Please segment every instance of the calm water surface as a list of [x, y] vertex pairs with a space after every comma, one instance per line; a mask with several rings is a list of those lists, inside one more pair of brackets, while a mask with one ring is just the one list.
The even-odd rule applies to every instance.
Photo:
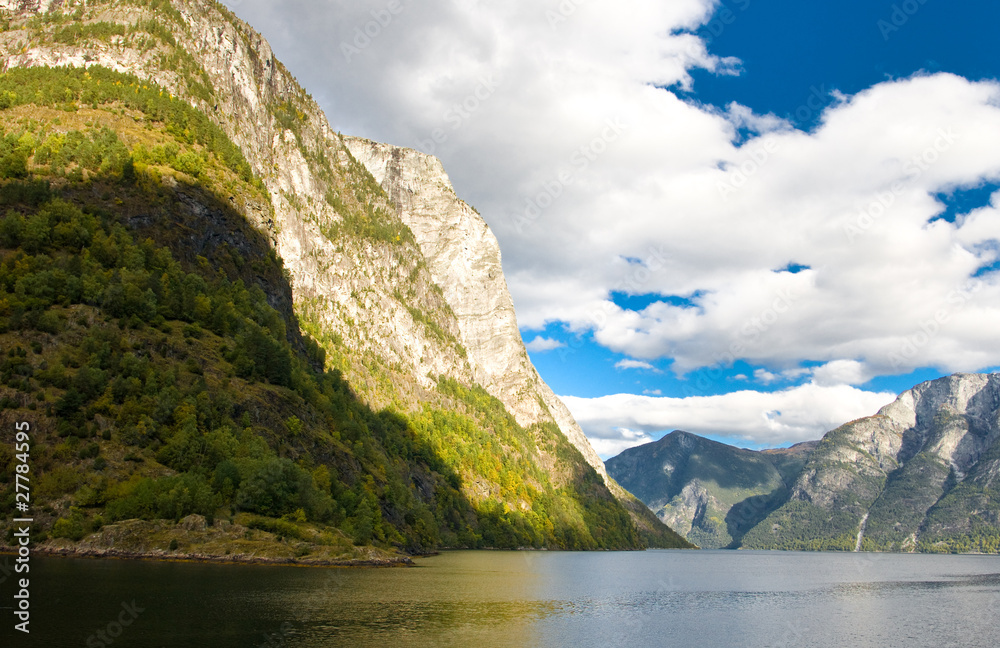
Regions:
[[533, 552], [455, 552], [419, 560], [416, 569], [332, 569], [56, 559], [32, 560], [32, 641], [13, 633], [9, 607], [13, 591], [9, 578], [0, 588], [3, 623], [0, 646], [95, 647], [299, 648], [415, 646], [605, 648], [613, 646], [868, 647], [995, 647], [1000, 636], [1000, 557], [711, 551], [651, 551], [612, 553]]

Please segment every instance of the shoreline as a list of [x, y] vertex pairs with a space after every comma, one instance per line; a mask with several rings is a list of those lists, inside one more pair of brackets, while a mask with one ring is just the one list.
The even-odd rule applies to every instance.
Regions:
[[[343, 560], [273, 557], [239, 554], [223, 555], [162, 551], [140, 552], [111, 549], [36, 546], [31, 548], [31, 555], [38, 556], [60, 558], [105, 559], [190, 563], [206, 563], [240, 565], [262, 565], [308, 567], [411, 567], [416, 565], [410, 556], [401, 556], [390, 558], [348, 559]], [[0, 556], [17, 556], [17, 548], [0, 544]]]

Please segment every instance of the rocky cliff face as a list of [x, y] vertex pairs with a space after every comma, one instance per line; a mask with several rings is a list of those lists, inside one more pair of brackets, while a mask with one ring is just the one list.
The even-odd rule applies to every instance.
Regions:
[[442, 288], [445, 299], [457, 318], [460, 340], [467, 352], [474, 379], [502, 402], [522, 426], [554, 420], [591, 466], [606, 478], [605, 466], [565, 406], [540, 377], [530, 361], [519, 332], [513, 305], [502, 270], [500, 249], [495, 237], [479, 214], [456, 195], [439, 159], [411, 149], [396, 147], [359, 138], [346, 137], [344, 141], [351, 153], [371, 173], [398, 208], [400, 217], [413, 233], [436, 284]]
[[[393, 199], [370, 186], [369, 170], [355, 162], [339, 133], [334, 132], [320, 109], [275, 58], [265, 39], [215, 2], [192, 0], [170, 4], [172, 22], [163, 21], [177, 42], [176, 48], [162, 42], [153, 46], [128, 36], [66, 41], [26, 29], [5, 32], [0, 43], [6, 67], [99, 65], [147, 78], [186, 97], [213, 117], [241, 148], [266, 187], [274, 206], [273, 214], [256, 223], [270, 235], [291, 276], [302, 318], [339, 335], [354, 354], [343, 363], [364, 394], [378, 404], [387, 397], [380, 390], [364, 388], [372, 383], [371, 368], [357, 365], [353, 358], [363, 355], [378, 357], [385, 368], [403, 392], [399, 400], [414, 402], [442, 376], [481, 383], [506, 403], [521, 423], [550, 420], [534, 392], [547, 392], [523, 350], [499, 262], [499, 249], [484, 222], [456, 197], [438, 160], [425, 156], [396, 154], [397, 161], [408, 160], [407, 180], [393, 184], [396, 175], [386, 174]], [[165, 17], [138, 1], [102, 6], [93, 18], [105, 23], [132, 25]], [[47, 11], [60, 3], [27, 3], [5, 0], [0, 7], [21, 12]], [[164, 68], [161, 55], [185, 52], [173, 66]], [[460, 338], [475, 346], [472, 368]], [[362, 230], [360, 237], [337, 236], [346, 229]], [[408, 191], [416, 197], [405, 205], [400, 200]], [[576, 445], [589, 449], [581, 432]], [[478, 273], [475, 278], [463, 278], [462, 272]]]
[[[243, 151], [256, 174], [263, 180], [274, 207], [272, 216], [254, 223], [268, 233], [291, 276], [300, 317], [322, 330], [339, 335], [352, 354], [337, 359], [359, 389], [375, 405], [414, 403], [434, 384], [430, 376], [447, 375], [468, 382], [472, 376], [456, 338], [458, 326], [421, 259], [420, 250], [406, 232], [388, 199], [366, 186], [371, 176], [355, 163], [320, 109], [274, 56], [266, 40], [216, 2], [189, 0], [156, 7], [138, 0], [97, 6], [83, 17], [86, 22], [137, 27], [135, 32], [103, 38], [59, 37], [60, 22], [0, 33], [0, 49], [6, 70], [14, 67], [98, 65], [144, 77], [181, 95], [214, 118]], [[44, 3], [38, 8], [7, 0], [7, 6], [28, 13], [58, 7]], [[151, 33], [151, 20], [171, 35], [161, 40]], [[357, 357], [379, 358], [382, 367], [365, 366]], [[337, 236], [345, 229], [367, 234], [359, 237]], [[384, 388], [395, 384], [396, 394]]]
[[1000, 530], [997, 524], [998, 497], [997, 484], [1000, 431], [1000, 374], [959, 374], [921, 384], [906, 392], [874, 416], [852, 422], [827, 434], [794, 483], [787, 503], [746, 536], [748, 547], [822, 548], [889, 550], [991, 549]]

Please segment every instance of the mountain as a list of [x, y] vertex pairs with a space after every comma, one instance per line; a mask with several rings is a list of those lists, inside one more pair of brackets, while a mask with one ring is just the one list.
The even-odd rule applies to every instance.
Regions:
[[[0, 0], [0, 50], [4, 72], [0, 77], [0, 201], [3, 205], [0, 346], [5, 355], [0, 400], [4, 421], [31, 420], [34, 429], [37, 538], [49, 535], [51, 545], [145, 552], [179, 550], [208, 553], [242, 549], [301, 558], [457, 547], [628, 548], [687, 545], [612, 480], [567, 410], [540, 378], [525, 353], [502, 272], [498, 245], [481, 218], [456, 196], [438, 160], [417, 152], [341, 136], [255, 31], [218, 3], [202, 0], [28, 1]], [[1, 500], [13, 504], [14, 456], [2, 455]]]
[[1000, 374], [958, 374], [921, 384], [904, 393], [874, 416], [852, 421], [826, 434], [820, 441], [801, 443], [789, 448], [754, 451], [739, 449], [678, 430], [657, 441], [630, 449], [607, 461], [608, 474], [641, 499], [659, 518], [701, 547], [716, 548], [956, 552], [1000, 553]]
[[606, 461], [609, 474], [625, 488], [636, 495], [665, 523], [692, 542], [705, 548], [718, 548], [738, 546], [744, 534], [787, 499], [788, 487], [817, 443], [811, 441], [785, 449], [754, 451], [734, 447], [682, 431], [674, 431], [657, 441], [629, 449]]
[[1000, 547], [1000, 374], [957, 374], [921, 384], [904, 393], [873, 416], [850, 422], [826, 434], [792, 485], [787, 501], [743, 537], [744, 548], [819, 549], [889, 551], [975, 551], [997, 553]]
[[638, 499], [609, 477], [604, 464], [565, 405], [542, 379], [530, 361], [517, 327], [515, 312], [502, 270], [500, 249], [495, 237], [476, 210], [458, 198], [440, 161], [435, 157], [410, 149], [383, 144], [362, 138], [343, 137], [347, 149], [373, 176], [397, 208], [399, 216], [413, 234], [436, 284], [440, 286], [458, 321], [458, 337], [466, 352], [475, 380], [503, 403], [521, 426], [528, 426], [553, 421], [588, 463], [602, 478], [614, 496], [625, 506], [641, 534], [655, 544], [673, 544], [675, 539]]
[[443, 167], [437, 158], [409, 149], [387, 145], [360, 138], [345, 137], [344, 142], [350, 152], [373, 176], [396, 207], [400, 218], [412, 232], [434, 282], [442, 288], [445, 299], [455, 314], [458, 326], [458, 339], [465, 349], [474, 380], [502, 402], [522, 426], [529, 426], [541, 422], [555, 422], [593, 468], [606, 478], [605, 466], [566, 407], [543, 381], [529, 359], [518, 329], [513, 304], [503, 275], [499, 245], [486, 223], [476, 211], [458, 198]]

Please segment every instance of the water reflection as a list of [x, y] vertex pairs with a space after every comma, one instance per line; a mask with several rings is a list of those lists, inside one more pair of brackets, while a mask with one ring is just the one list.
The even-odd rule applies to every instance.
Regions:
[[99, 645], [105, 641], [98, 633], [117, 618], [123, 601], [143, 609], [136, 621], [111, 640], [116, 647], [190, 646], [194, 647], [365, 646], [529, 646], [538, 644], [532, 629], [541, 618], [565, 612], [563, 602], [539, 600], [533, 596], [538, 576], [517, 553], [488, 554], [467, 552], [450, 556], [444, 570], [425, 562], [413, 569], [328, 569], [113, 561], [38, 559], [34, 644], [49, 647]]
[[[565, 553], [454, 552], [418, 561], [418, 567], [407, 569], [329, 569], [109, 561], [40, 559], [32, 564], [33, 643], [0, 641], [1, 646], [221, 647], [307, 648], [424, 646], [576, 648], [643, 645], [758, 646], [993, 646], [1000, 627], [994, 611], [1000, 601], [1000, 558], [985, 556], [890, 556], [867, 559], [845, 554], [702, 552]], [[130, 624], [115, 626], [126, 605], [141, 610]], [[100, 639], [100, 632], [116, 632], [109, 644]]]

